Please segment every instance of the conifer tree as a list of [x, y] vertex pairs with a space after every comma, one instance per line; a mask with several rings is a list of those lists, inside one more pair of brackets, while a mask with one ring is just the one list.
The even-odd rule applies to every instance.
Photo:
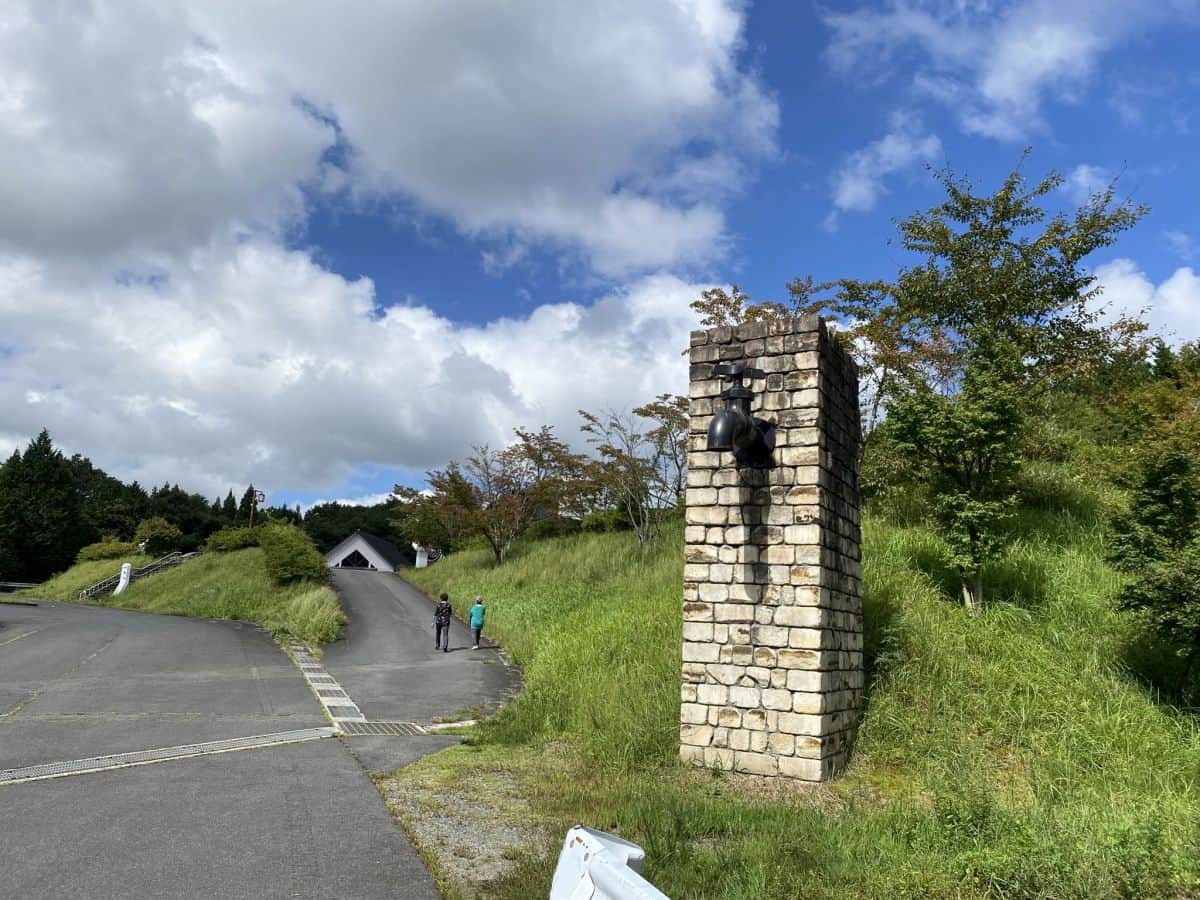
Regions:
[[18, 559], [19, 577], [39, 580], [67, 567], [87, 540], [82, 524], [80, 497], [70, 465], [61, 452], [54, 448], [48, 433], [44, 428], [22, 454], [14, 453], [0, 471], [0, 536], [6, 547], [5, 555]]
[[233, 493], [230, 489], [221, 507], [221, 516], [226, 525], [234, 525], [238, 518], [238, 505]]

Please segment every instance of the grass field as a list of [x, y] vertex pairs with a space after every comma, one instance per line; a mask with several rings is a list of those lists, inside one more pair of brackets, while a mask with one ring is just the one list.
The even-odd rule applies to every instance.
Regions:
[[[278, 635], [286, 633], [313, 643], [335, 641], [345, 620], [334, 592], [328, 586], [309, 583], [278, 586], [267, 575], [260, 548], [253, 548], [226, 553], [205, 553], [175, 568], [135, 582], [121, 595], [92, 598], [94, 603], [169, 614], [240, 620], [258, 623]], [[119, 571], [122, 560], [82, 563], [27, 593], [62, 600], [74, 600], [78, 590]], [[133, 560], [135, 565], [145, 565], [145, 561]]]
[[488, 897], [544, 896], [562, 835], [576, 821], [619, 833], [647, 848], [646, 875], [671, 897], [1196, 897], [1200, 887], [1200, 731], [1193, 716], [1161, 704], [1125, 663], [1139, 639], [1135, 622], [1113, 610], [1118, 578], [1103, 562], [1101, 521], [1106, 500], [1053, 471], [1026, 479], [1026, 503], [1005, 555], [988, 568], [991, 601], [984, 615], [971, 619], [950, 597], [956, 596], [940, 540], [926, 528], [876, 513], [864, 518], [864, 614], [869, 686], [857, 746], [846, 774], [826, 788], [767, 788], [751, 779], [684, 770], [675, 763], [678, 713], [682, 536], [678, 527], [644, 554], [628, 534], [588, 535], [528, 544], [497, 568], [486, 551], [463, 551], [411, 576], [429, 592], [449, 591], [460, 615], [477, 592], [489, 600], [488, 630], [525, 668], [526, 688], [467, 745], [433, 756], [393, 776], [394, 790], [429, 782], [451, 787], [490, 777], [521, 786], [527, 818], [539, 824], [540, 843], [513, 855], [508, 873], [484, 887]]

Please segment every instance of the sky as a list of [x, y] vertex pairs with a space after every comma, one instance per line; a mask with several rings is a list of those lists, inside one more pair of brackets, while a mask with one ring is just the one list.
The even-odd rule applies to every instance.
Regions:
[[580, 447], [578, 410], [627, 410], [664, 392], [685, 392], [687, 332], [698, 325], [689, 303], [708, 287], [736, 283], [756, 300], [784, 299], [791, 278], [891, 278], [907, 261], [895, 243], [895, 220], [938, 203], [941, 193], [929, 170], [948, 166], [990, 190], [1018, 165], [1034, 181], [1053, 168], [1066, 178], [1048, 205], [1067, 211], [1116, 180], [1117, 193], [1151, 209], [1138, 226], [1089, 260], [1111, 310], [1139, 312], [1172, 344], [1200, 338], [1200, 0], [809, 2], [714, 0], [355, 2], [224, 0], [0, 0], [0, 454], [25, 445], [43, 426], [66, 453], [82, 453], [122, 480], [177, 484], [213, 497], [254, 482], [273, 504], [382, 500], [396, 483], [421, 487], [426, 471], [544, 423]]

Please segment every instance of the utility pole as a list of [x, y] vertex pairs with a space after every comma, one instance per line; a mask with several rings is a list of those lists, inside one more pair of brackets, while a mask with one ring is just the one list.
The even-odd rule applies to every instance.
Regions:
[[258, 504], [265, 501], [265, 493], [258, 490], [252, 490], [251, 502], [249, 524], [253, 528], [256, 509]]

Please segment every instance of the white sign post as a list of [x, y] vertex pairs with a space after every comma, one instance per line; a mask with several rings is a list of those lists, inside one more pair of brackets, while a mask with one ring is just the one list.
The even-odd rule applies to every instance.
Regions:
[[114, 596], [122, 593], [128, 586], [131, 579], [132, 565], [129, 563], [123, 563], [121, 569], [119, 583], [112, 592]]

